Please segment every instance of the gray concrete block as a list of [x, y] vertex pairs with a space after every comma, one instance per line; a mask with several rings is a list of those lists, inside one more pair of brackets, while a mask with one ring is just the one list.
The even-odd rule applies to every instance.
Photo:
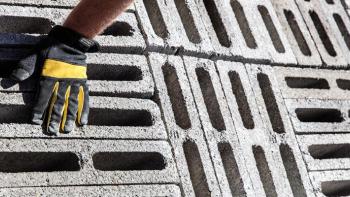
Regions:
[[277, 80], [275, 76], [276, 76], [272, 67], [265, 65], [246, 65], [251, 84], [252, 85], [256, 100], [261, 116], [266, 128], [264, 133], [269, 137], [272, 150], [276, 151], [278, 155], [276, 157], [281, 157], [277, 165], [283, 165], [282, 169], [286, 172], [288, 180], [283, 180], [283, 176], [280, 176], [280, 181], [286, 181], [291, 187], [294, 196], [315, 196], [300, 149], [299, 149], [297, 140], [281, 93], [279, 89]]
[[269, 62], [270, 57], [266, 51], [261, 50], [258, 48], [255, 49], [247, 47], [244, 41], [244, 35], [239, 28], [240, 27], [235, 19], [236, 17], [233, 12], [229, 1], [203, 0], [197, 2], [198, 8], [201, 14], [201, 18], [208, 32], [211, 42], [216, 53], [216, 57], [212, 58], [235, 60], [240, 60], [244, 57], [253, 61], [262, 62]]
[[336, 196], [349, 196], [350, 194], [349, 188], [350, 186], [350, 171], [348, 170], [337, 170], [333, 171], [328, 171], [310, 172], [310, 174], [315, 190], [317, 194], [317, 197]]
[[209, 60], [190, 57], [184, 57], [184, 61], [189, 80], [201, 121], [205, 137], [207, 141], [211, 156], [219, 182], [223, 196], [256, 196], [253, 185], [250, 179], [248, 171], [245, 166], [245, 162], [239, 142], [228, 107], [215, 66], [214, 62]]
[[314, 2], [316, 1], [309, 2], [302, 0], [295, 0], [304, 19], [305, 23], [306, 23], [322, 59], [326, 66], [330, 66], [339, 68], [347, 66], [347, 61], [344, 54], [341, 49], [333, 32], [332, 31], [332, 26], [328, 23], [327, 18], [324, 14], [323, 9]]
[[350, 82], [350, 72], [348, 71], [323, 70], [303, 68], [305, 69], [297, 68], [289, 68], [275, 67], [274, 69], [276, 74], [277, 80], [283, 96], [285, 98], [311, 99], [338, 100], [348, 100], [350, 96], [350, 90], [349, 92]]
[[[225, 7], [230, 7], [230, 2], [232, 7], [233, 11], [240, 9], [238, 6], [239, 3], [244, 12], [253, 38], [246, 38], [249, 34], [241, 29], [246, 40], [250, 39], [254, 39], [256, 47], [252, 47], [260, 49], [255, 53], [263, 53], [266, 51], [270, 57], [272, 63], [289, 64], [296, 64], [296, 60], [288, 41], [282, 29], [282, 27], [279, 21], [272, 5], [270, 1], [266, 0], [259, 0], [245, 1], [243, 0], [231, 1], [225, 0], [226, 4]], [[242, 45], [241, 50], [244, 57], [246, 53], [245, 51], [250, 47], [246, 45]], [[235, 17], [239, 24], [242, 23], [242, 17]], [[240, 38], [241, 41], [245, 39]], [[240, 11], [236, 11], [236, 15], [237, 13]]]
[[0, 195], [3, 196], [13, 197], [22, 196], [36, 196], [41, 197], [49, 195], [52, 197], [70, 196], [77, 197], [85, 196], [96, 197], [105, 196], [103, 197], [125, 196], [146, 196], [144, 197], [160, 196], [164, 197], [166, 196], [177, 197], [181, 196], [180, 188], [176, 185], [164, 184], [159, 185], [129, 185], [107, 186], [83, 186], [61, 187], [40, 187], [8, 188], [4, 188], [0, 189]]
[[278, 152], [272, 144], [274, 143], [266, 133], [266, 128], [261, 118], [258, 106], [255, 100], [255, 96], [253, 91], [244, 64], [233, 62], [218, 61], [217, 66], [222, 85], [236, 130], [243, 152], [244, 157], [246, 161], [246, 165], [253, 183], [255, 191], [258, 196], [292, 196], [293, 194], [290, 185], [289, 187], [287, 176], [282, 165], [282, 160]]
[[308, 99], [284, 99], [289, 113], [289, 116], [293, 124], [294, 129], [298, 134], [307, 133], [340, 133], [349, 132], [349, 124], [350, 120], [348, 115], [348, 111], [350, 107], [350, 101], [346, 100], [330, 100]]
[[[87, 72], [89, 81], [88, 81], [90, 93], [91, 95], [114, 96], [136, 98], [149, 98], [154, 95], [154, 83], [149, 68], [146, 57], [141, 55], [114, 54], [110, 53], [92, 53], [87, 55], [88, 70]], [[27, 92], [36, 90], [36, 86], [35, 83], [36, 79], [31, 78], [18, 84], [13, 84], [13, 82], [2, 78], [0, 90], [2, 92], [19, 92], [23, 91]], [[15, 62], [19, 60], [27, 52], [15, 49], [14, 51], [10, 50], [11, 56], [8, 56], [7, 53], [1, 55], [0, 59], [3, 63], [4, 67], [9, 67], [10, 70], [15, 68]]]
[[184, 196], [222, 196], [211, 160], [211, 156], [209, 153], [194, 100], [191, 92], [190, 85], [187, 78], [182, 59], [178, 56], [169, 56], [162, 54], [151, 53], [149, 59], [156, 87], [156, 98], [161, 108], [171, 144], [173, 148], [174, 154], [176, 160]]
[[322, 66], [322, 61], [315, 45], [307, 27], [301, 14], [297, 6], [294, 1], [289, 1], [271, 0], [274, 7], [279, 20], [282, 26], [283, 30], [287, 37], [299, 65], [310, 66]]
[[149, 51], [166, 53], [171, 54], [178, 54], [193, 55], [205, 57], [209, 57], [212, 55], [213, 51], [210, 41], [205, 28], [202, 23], [200, 14], [196, 8], [194, 0], [188, 0], [184, 1], [176, 0], [166, 0], [168, 1], [155, 0], [149, 1], [137, 0], [135, 3], [137, 14], [147, 41]]
[[334, 34], [337, 40], [340, 47], [341, 47], [344, 54], [345, 60], [346, 58], [349, 65], [350, 63], [350, 19], [343, 6], [341, 2], [342, 1], [333, 1], [329, 2], [323, 1], [318, 1], [313, 3], [318, 3], [320, 7], [321, 7]]
[[312, 171], [339, 170], [346, 170], [350, 168], [350, 157], [347, 150], [350, 145], [349, 140], [350, 134], [323, 134], [321, 135], [304, 135], [298, 136], [298, 140], [300, 143], [300, 147], [305, 161], [309, 170]]
[[[90, 110], [89, 125], [82, 128], [76, 128], [73, 132], [68, 135], [60, 134], [59, 138], [72, 138], [115, 139], [167, 139], [167, 135], [163, 124], [158, 106], [153, 102], [149, 100], [122, 98], [100, 97], [90, 97]], [[10, 94], [0, 93], [1, 103], [0, 123], [1, 137], [12, 138], [50, 138], [50, 136], [44, 135], [42, 127], [30, 124], [31, 108], [31, 104], [33, 101], [33, 95], [27, 94], [22, 95], [17, 93]]]
[[167, 142], [157, 141], [114, 141], [92, 140], [28, 139], [2, 139], [0, 142], [2, 148], [0, 154], [3, 161], [0, 167], [0, 180], [2, 187], [22, 187], [45, 186], [56, 186], [103, 185], [165, 183], [174, 184], [178, 184], [178, 177], [170, 146]]
[[[30, 7], [14, 6], [0, 5], [0, 22], [1, 26], [0, 31], [2, 33], [27, 34], [46, 34], [50, 31], [52, 26], [56, 24], [62, 24], [70, 11], [69, 9], [53, 8], [44, 8]], [[146, 47], [146, 45], [140, 30], [138, 24], [135, 14], [125, 12], [101, 35], [96, 37], [96, 40], [101, 44], [103, 53], [104, 52], [133, 53], [142, 53]]]

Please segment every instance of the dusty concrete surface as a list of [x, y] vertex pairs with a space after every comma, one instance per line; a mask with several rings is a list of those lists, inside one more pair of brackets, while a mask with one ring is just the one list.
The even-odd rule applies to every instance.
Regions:
[[103, 45], [100, 53], [88, 54], [88, 70], [91, 101], [90, 125], [75, 130], [69, 135], [61, 134], [55, 137], [45, 135], [41, 127], [30, 124], [29, 117], [36, 88], [36, 79], [31, 79], [19, 84], [10, 83], [6, 76], [20, 58], [36, 43], [49, 32], [53, 25], [62, 23], [71, 10], [79, 1], [49, 0], [0, 0], [0, 145], [0, 196], [234, 196], [300, 197], [311, 196], [350, 196], [350, 74], [347, 70], [350, 63], [350, 0], [305, 1], [299, 0], [138, 0], [102, 34], [96, 38]]

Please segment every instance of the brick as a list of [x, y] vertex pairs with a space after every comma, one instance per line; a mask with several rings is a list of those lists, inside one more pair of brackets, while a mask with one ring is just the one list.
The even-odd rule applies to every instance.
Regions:
[[[13, 33], [18, 34], [22, 33], [37, 34], [48, 34], [53, 24], [62, 24], [70, 11], [69, 9], [53, 8], [44, 8], [28, 7], [14, 6], [0, 5], [0, 13], [1, 17], [0, 21], [2, 29], [0, 27], [0, 32], [5, 33]], [[103, 52], [140, 53], [142, 53], [146, 47], [146, 45], [138, 25], [135, 14], [133, 13], [124, 12], [113, 25], [104, 32], [101, 36], [97, 36], [96, 40], [101, 44]], [[118, 31], [119, 28], [123, 28], [123, 32]]]
[[349, 132], [349, 126], [348, 128], [349, 120], [348, 113], [349, 107], [350, 102], [341, 100], [329, 100], [307, 99], [284, 99], [294, 128], [296, 132], [301, 133], [338, 133]]
[[349, 188], [350, 184], [350, 171], [348, 170], [337, 170], [335, 171], [330, 171], [310, 172], [310, 174], [311, 178], [314, 185], [314, 187], [318, 197], [333, 196], [349, 196], [350, 194]]
[[341, 71], [327, 70], [292, 68], [275, 68], [276, 75], [280, 89], [284, 98], [309, 99], [320, 99], [343, 100], [348, 100], [350, 95], [349, 87], [350, 77], [350, 71]]
[[[122, 98], [100, 97], [90, 97], [90, 109], [89, 125], [82, 128], [78, 128], [68, 135], [61, 134], [59, 138], [70, 138], [74, 139], [79, 138], [108, 139], [167, 139], [167, 135], [163, 124], [158, 106], [153, 102], [149, 100]], [[42, 127], [30, 124], [31, 104], [34, 100], [32, 94], [10, 94], [0, 93], [1, 102], [0, 104], [1, 108], [0, 127], [1, 132], [0, 136], [8, 138], [51, 138], [43, 134]]]
[[313, 190], [301, 152], [298, 146], [298, 143], [291, 123], [289, 119], [287, 110], [284, 104], [283, 98], [278, 86], [274, 71], [272, 67], [265, 65], [246, 65], [252, 88], [255, 94], [256, 101], [263, 121], [265, 125], [265, 132], [270, 140], [269, 143], [279, 156], [277, 157], [282, 157], [282, 161], [279, 159], [278, 165], [283, 165], [284, 170], [287, 174], [288, 181], [294, 196], [315, 196]]
[[[89, 89], [91, 95], [115, 96], [137, 98], [149, 98], [154, 95], [154, 83], [149, 68], [146, 57], [141, 55], [114, 54], [110, 53], [90, 53], [87, 60], [88, 66]], [[35, 83], [36, 79], [31, 78], [30, 80], [27, 80], [18, 84], [13, 84], [13, 82], [9, 80], [3, 79], [0, 89], [1, 92], [6, 92], [35, 91], [36, 88]], [[16, 66], [11, 64], [11, 62], [16, 62], [27, 52], [25, 51], [16, 49], [11, 51], [11, 55], [2, 54], [0, 59], [5, 63], [2, 64], [10, 70], [11, 70]]]
[[3, 196], [15, 197], [18, 196], [45, 196], [49, 194], [53, 197], [58, 197], [64, 195], [69, 195], [74, 197], [85, 196], [96, 196], [94, 197], [103, 196], [107, 197], [120, 196], [163, 196], [180, 197], [181, 193], [179, 187], [175, 185], [167, 185], [129, 185], [107, 186], [91, 186], [69, 187], [35, 187], [27, 188], [29, 187], [21, 188], [6, 188], [0, 189], [0, 195]]
[[205, 57], [210, 57], [213, 51], [209, 38], [200, 18], [200, 14], [196, 8], [194, 0], [188, 0], [184, 1], [176, 0], [166, 0], [168, 1], [155, 0], [149, 1], [145, 4], [146, 1], [136, 0], [135, 5], [137, 14], [147, 41], [149, 51], [161, 52], [171, 54], [181, 54], [202, 56]]
[[314, 41], [323, 61], [327, 67], [331, 66], [334, 67], [341, 68], [347, 65], [347, 61], [344, 54], [341, 49], [333, 32], [332, 33], [332, 28], [322, 10], [320, 6], [319, 6], [313, 1], [307, 2], [303, 0], [295, 0], [306, 23]]
[[149, 59], [156, 87], [156, 99], [161, 108], [169, 137], [174, 153], [181, 182], [184, 196], [191, 196], [195, 195], [200, 196], [207, 195], [218, 196], [222, 195], [215, 175], [215, 171], [212, 165], [211, 159], [197, 112], [195, 102], [192, 95], [189, 82], [187, 78], [182, 59], [177, 56], [168, 56], [164, 54], [159, 54], [151, 53]]
[[345, 170], [350, 168], [350, 157], [347, 152], [349, 145], [349, 134], [324, 134], [320, 135], [307, 135], [297, 136], [300, 143], [300, 147], [307, 165], [308, 169], [311, 171], [338, 170]]
[[201, 121], [210, 152], [212, 156], [215, 169], [219, 182], [223, 196], [237, 196], [241, 195], [248, 196], [255, 196], [253, 186], [250, 180], [248, 171], [245, 166], [243, 155], [233, 123], [230, 112], [228, 108], [218, 75], [217, 75], [214, 62], [209, 60], [190, 57], [184, 57], [185, 66], [194, 96]]
[[255, 100], [255, 96], [250, 83], [246, 70], [243, 64], [235, 62], [218, 61], [217, 66], [222, 85], [236, 130], [243, 152], [248, 170], [257, 195], [265, 194], [267, 196], [292, 196], [292, 190], [288, 183], [287, 175], [282, 164], [282, 160], [278, 152], [274, 150], [275, 146], [271, 145], [273, 142], [267, 134], [265, 126], [260, 116], [258, 106]]
[[171, 148], [167, 142], [155, 141], [113, 141], [91, 140], [29, 139], [2, 139], [0, 142], [2, 149], [0, 153], [1, 157], [5, 159], [1, 166], [1, 173], [0, 183], [4, 187], [63, 186], [76, 185], [125, 184], [169, 183], [171, 184], [178, 183], [178, 177], [176, 171], [175, 163], [172, 157]]
[[272, 0], [272, 3], [275, 9], [276, 13], [288, 40], [299, 65], [310, 66], [322, 66], [322, 61], [315, 45], [302, 16], [297, 6], [294, 1], [289, 1], [291, 0], [286, 1]]
[[345, 59], [347, 59], [348, 65], [350, 62], [350, 21], [349, 17], [344, 8], [341, 2], [342, 1], [334, 1], [327, 3], [329, 2], [324, 1], [320, 1], [318, 2], [317, 2], [322, 9], [333, 32], [337, 40], [340, 47], [341, 47], [344, 54]]

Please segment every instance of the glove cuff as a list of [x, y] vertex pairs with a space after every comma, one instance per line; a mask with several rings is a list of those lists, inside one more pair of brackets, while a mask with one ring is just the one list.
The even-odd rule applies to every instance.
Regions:
[[100, 50], [100, 46], [98, 42], [96, 41], [85, 37], [79, 33], [75, 31], [65, 27], [57, 25], [50, 31], [49, 36], [50, 36], [69, 46], [81, 51], [85, 53], [88, 52], [97, 52]]

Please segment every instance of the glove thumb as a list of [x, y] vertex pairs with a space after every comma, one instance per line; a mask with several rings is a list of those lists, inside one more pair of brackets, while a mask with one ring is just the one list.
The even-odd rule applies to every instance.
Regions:
[[18, 62], [17, 68], [14, 70], [10, 76], [10, 78], [16, 81], [23, 81], [30, 77], [34, 72], [36, 63], [38, 58], [38, 55], [36, 54], [31, 54], [26, 57], [22, 59]]

